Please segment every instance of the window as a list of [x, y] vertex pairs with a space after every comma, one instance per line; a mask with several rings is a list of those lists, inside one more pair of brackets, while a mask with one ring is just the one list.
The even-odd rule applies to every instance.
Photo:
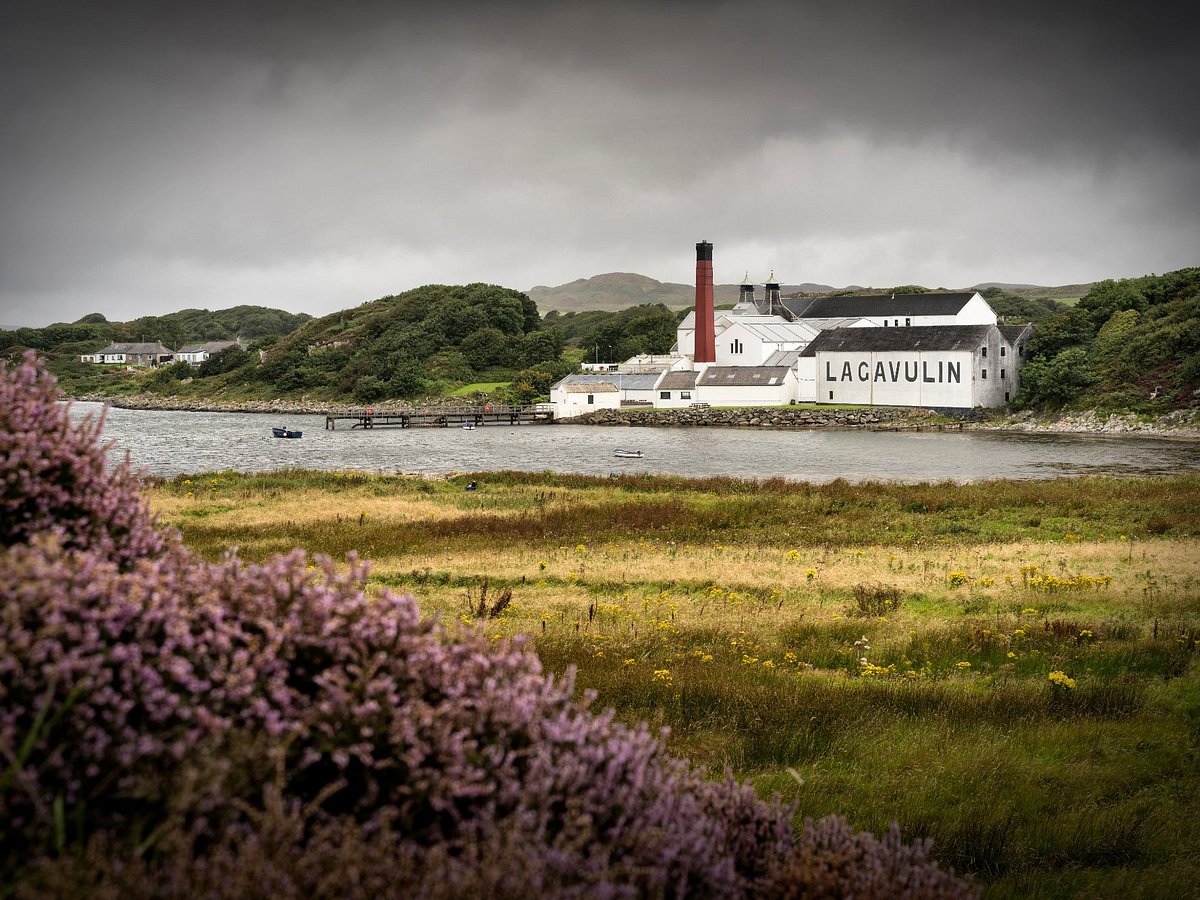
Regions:
[[743, 352], [744, 346], [740, 339], [736, 339], [730, 343], [730, 352], [733, 354], [739, 354]]
[[671, 391], [660, 391], [660, 399], [665, 400], [671, 400]]
[[986, 358], [987, 356], [987, 346], [983, 346], [981, 349], [981, 357]]
[[587, 397], [587, 403], [590, 404], [594, 404], [594, 395], [592, 394], [588, 394]]
[[829, 399], [831, 402], [834, 398], [834, 396], [833, 391], [829, 391]]
[[679, 399], [686, 400], [691, 400], [691, 391], [682, 391]]
[[905, 326], [907, 327], [911, 327], [911, 318], [906, 318], [905, 321]]
[[1006, 377], [1006, 373], [1005, 369], [1002, 368], [1000, 371], [1000, 377], [1003, 381]]
[[899, 319], [896, 319], [894, 323], [896, 327], [899, 327]]
[[985, 368], [981, 370], [981, 379], [986, 381], [987, 377], [987, 369]]
[[1023, 344], [1019, 344], [1018, 347], [1018, 356], [1023, 356]]
[[1006, 403], [1009, 402], [1010, 398], [1010, 392], [1006, 391], [1004, 397]]
[[1001, 344], [1000, 350], [1000, 354], [1001, 358], [1006, 356], [1006, 348], [1002, 345]]

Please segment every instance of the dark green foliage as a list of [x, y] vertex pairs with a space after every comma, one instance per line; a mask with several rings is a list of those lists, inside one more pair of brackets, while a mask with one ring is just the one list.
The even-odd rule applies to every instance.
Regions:
[[980, 293], [996, 313], [1002, 323], [1017, 324], [1029, 322], [1038, 323], [1063, 312], [1068, 307], [1060, 301], [1047, 297], [1027, 297], [996, 287], [983, 289]]
[[596, 356], [600, 362], [622, 360], [639, 353], [665, 354], [676, 341], [676, 326], [687, 312], [677, 313], [660, 304], [631, 307], [617, 312], [595, 312], [572, 313], [547, 319], [548, 325], [552, 320], [566, 344], [583, 349], [585, 360], [592, 361]]
[[466, 285], [429, 285], [311, 321], [270, 349], [255, 378], [278, 394], [308, 391], [330, 399], [349, 396], [364, 404], [417, 396], [435, 391], [440, 383], [465, 383], [492, 372], [502, 376], [494, 380], [508, 380], [514, 371], [561, 356], [562, 340], [558, 333], [541, 331], [536, 307], [525, 294], [503, 287], [479, 283]]
[[224, 374], [246, 366], [257, 358], [257, 354], [252, 354], [236, 345], [233, 345], [213, 354], [201, 363], [196, 373], [200, 377], [209, 377]]
[[1040, 323], [1028, 344], [1030, 361], [1022, 370], [1017, 405], [1025, 408], [1092, 407], [1108, 410], [1163, 412], [1195, 402], [1200, 381], [1200, 267], [1160, 275], [1096, 283], [1077, 305]]

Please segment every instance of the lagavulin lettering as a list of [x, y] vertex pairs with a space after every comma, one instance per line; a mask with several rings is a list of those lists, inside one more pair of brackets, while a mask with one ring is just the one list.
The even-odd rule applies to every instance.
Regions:
[[826, 382], [848, 381], [898, 383], [902, 380], [913, 383], [919, 380], [925, 383], [961, 383], [961, 362], [937, 361], [935, 369], [931, 361], [876, 361], [873, 371], [869, 361], [861, 361], [855, 366], [849, 361], [843, 361], [839, 372], [835, 372], [833, 362], [826, 360]]

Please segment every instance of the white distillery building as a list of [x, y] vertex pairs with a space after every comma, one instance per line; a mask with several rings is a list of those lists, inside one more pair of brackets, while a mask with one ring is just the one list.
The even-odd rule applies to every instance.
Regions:
[[[699, 404], [714, 406], [774, 406], [800, 402], [952, 408], [998, 407], [1012, 400], [1019, 386], [1019, 370], [1032, 326], [998, 326], [995, 312], [979, 292], [901, 293], [810, 298], [782, 298], [773, 272], [761, 299], [755, 298], [755, 287], [746, 277], [733, 310], [711, 309], [711, 244], [697, 244], [697, 304], [705, 290], [710, 294], [702, 322], [694, 309], [677, 326], [677, 340], [668, 357], [636, 357], [620, 365], [617, 372], [569, 376], [551, 390], [561, 416], [576, 415], [604, 404], [595, 393], [586, 404], [576, 398], [580, 386], [602, 379], [618, 393], [617, 406], [652, 405], [663, 409]], [[648, 379], [631, 390], [634, 375]], [[697, 343], [706, 348], [698, 359]]]
[[1030, 326], [1003, 328], [993, 325], [882, 327], [823, 331], [799, 356], [799, 401], [806, 402], [951, 408], [998, 407], [1010, 401], [1019, 387], [1019, 369], [1024, 360], [1024, 344], [1032, 330]]
[[560, 382], [551, 389], [551, 402], [555, 405], [555, 418], [566, 418], [580, 415], [600, 409], [615, 409], [620, 407], [620, 395], [616, 386], [608, 382], [601, 382], [586, 384]]

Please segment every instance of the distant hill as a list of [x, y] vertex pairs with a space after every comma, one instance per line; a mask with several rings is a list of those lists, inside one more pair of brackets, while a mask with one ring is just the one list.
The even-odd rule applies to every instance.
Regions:
[[[695, 300], [695, 286], [691, 284], [665, 283], [636, 273], [606, 273], [556, 286], [535, 286], [526, 292], [543, 314], [555, 309], [561, 313], [591, 311], [615, 311], [646, 304], [661, 304], [669, 308], [676, 309], [691, 307]], [[714, 284], [714, 299], [717, 304], [731, 304], [737, 301], [739, 289], [737, 284]], [[814, 284], [782, 285], [781, 292], [812, 291], [833, 291], [832, 287]], [[761, 297], [761, 284], [757, 288]]]
[[[535, 286], [526, 292], [543, 314], [556, 309], [560, 313], [592, 311], [616, 311], [647, 304], [661, 304], [671, 309], [690, 308], [694, 303], [695, 285], [659, 281], [637, 273], [607, 273], [555, 286]], [[1074, 300], [1087, 294], [1093, 284], [1074, 284], [1051, 286], [1011, 283], [987, 282], [964, 288], [937, 287], [933, 290], [975, 290], [995, 294], [999, 291], [1010, 297], [1028, 300]], [[782, 296], [820, 296], [847, 292], [880, 294], [892, 291], [897, 287], [875, 288], [852, 285], [840, 287], [817, 283], [781, 284]], [[720, 306], [737, 302], [739, 284], [716, 284], [714, 288], [714, 300]], [[761, 283], [755, 285], [760, 298], [762, 289]], [[917, 286], [904, 286], [908, 290]]]

